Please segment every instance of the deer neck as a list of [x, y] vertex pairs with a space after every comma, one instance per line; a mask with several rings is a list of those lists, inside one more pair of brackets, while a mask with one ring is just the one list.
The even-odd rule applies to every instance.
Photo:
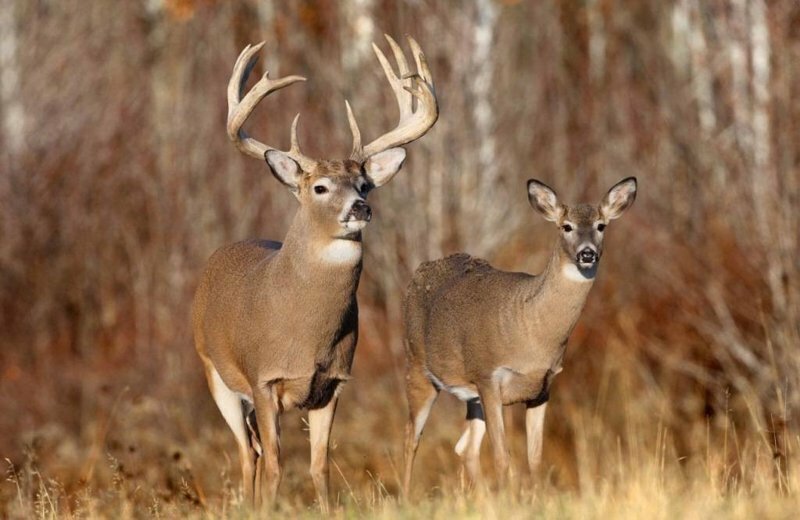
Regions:
[[287, 234], [279, 255], [287, 270], [299, 278], [311, 280], [321, 278], [326, 287], [333, 289], [341, 285], [352, 286], [352, 290], [356, 290], [362, 266], [363, 246], [361, 232], [339, 238], [333, 237], [316, 226], [309, 216], [301, 210], [297, 212]]
[[546, 334], [545, 343], [558, 348], [566, 342], [579, 317], [595, 278], [597, 266], [590, 273], [583, 273], [556, 247], [543, 273], [532, 280], [524, 292], [524, 312], [526, 316], [526, 322], [530, 324], [538, 338]]

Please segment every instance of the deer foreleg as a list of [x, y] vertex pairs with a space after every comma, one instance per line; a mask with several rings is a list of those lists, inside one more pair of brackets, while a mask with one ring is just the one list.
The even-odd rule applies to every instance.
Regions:
[[329, 458], [328, 452], [329, 446], [329, 440], [338, 399], [337, 397], [333, 397], [328, 404], [321, 408], [310, 410], [308, 415], [310, 438], [310, 472], [317, 494], [321, 510], [326, 514], [329, 510], [329, 470], [328, 466]]

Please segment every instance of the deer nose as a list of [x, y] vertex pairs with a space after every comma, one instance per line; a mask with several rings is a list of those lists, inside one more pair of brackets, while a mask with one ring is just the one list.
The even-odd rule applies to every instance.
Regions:
[[577, 255], [577, 259], [579, 263], [584, 264], [592, 264], [597, 262], [599, 258], [597, 252], [593, 249], [589, 247], [584, 247]]
[[355, 220], [363, 220], [369, 222], [372, 216], [372, 212], [370, 206], [363, 200], [359, 199], [354, 202], [351, 208], [350, 213], [351, 218]]

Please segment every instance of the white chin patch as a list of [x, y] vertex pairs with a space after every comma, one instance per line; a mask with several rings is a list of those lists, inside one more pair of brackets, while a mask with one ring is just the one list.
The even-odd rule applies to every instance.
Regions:
[[342, 223], [343, 228], [348, 232], [357, 232], [363, 230], [366, 226], [368, 222], [364, 220], [350, 220]]
[[321, 252], [321, 257], [323, 261], [333, 264], [354, 264], [361, 260], [362, 252], [362, 246], [360, 242], [352, 240], [342, 239], [334, 239], [332, 242], [324, 247]]
[[592, 268], [597, 264], [592, 264], [585, 267], [585, 271], [583, 272], [574, 264], [570, 262], [566, 264], [562, 267], [562, 273], [568, 280], [576, 282], [592, 282], [594, 279], [594, 275], [596, 271]]

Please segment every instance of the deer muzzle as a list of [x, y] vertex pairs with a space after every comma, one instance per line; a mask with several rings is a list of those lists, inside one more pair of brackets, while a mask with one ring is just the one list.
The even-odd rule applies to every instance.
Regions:
[[599, 260], [599, 256], [595, 249], [588, 246], [583, 248], [578, 252], [576, 260], [583, 267], [587, 267], [595, 264]]
[[359, 199], [354, 202], [348, 214], [347, 221], [361, 221], [370, 222], [372, 215], [372, 211], [369, 205], [364, 201]]

